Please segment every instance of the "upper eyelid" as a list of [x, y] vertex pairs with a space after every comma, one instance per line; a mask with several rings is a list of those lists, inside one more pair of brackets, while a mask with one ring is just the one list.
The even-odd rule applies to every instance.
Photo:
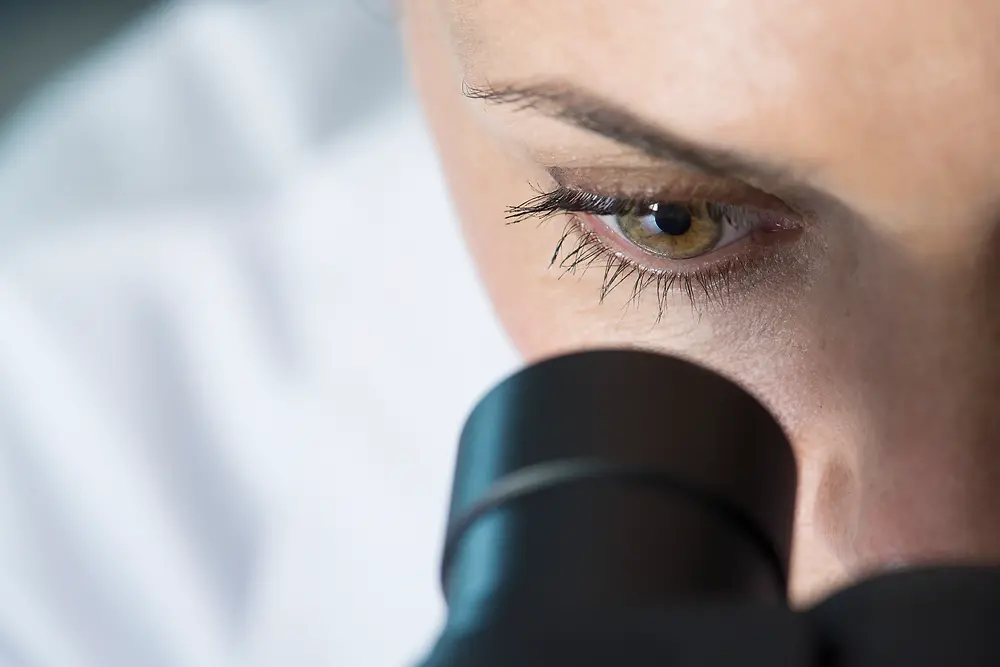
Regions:
[[506, 218], [509, 224], [520, 222], [532, 218], [544, 219], [565, 212], [587, 213], [601, 215], [619, 215], [624, 214], [641, 204], [653, 201], [672, 201], [679, 202], [697, 199], [738, 207], [771, 210], [786, 214], [791, 210], [786, 207], [764, 206], [755, 205], [751, 202], [742, 202], [726, 197], [716, 199], [710, 196], [704, 197], [680, 196], [673, 194], [662, 196], [640, 196], [604, 194], [584, 189], [559, 185], [554, 189], [546, 191], [538, 190], [538, 194], [522, 203], [506, 208]]
[[574, 169], [551, 167], [546, 170], [559, 188], [589, 192], [595, 195], [640, 201], [686, 201], [693, 200], [718, 201], [730, 204], [780, 211], [786, 214], [795, 213], [795, 208], [781, 198], [740, 181], [724, 180], [686, 172], [664, 173], [656, 171], [606, 168]]

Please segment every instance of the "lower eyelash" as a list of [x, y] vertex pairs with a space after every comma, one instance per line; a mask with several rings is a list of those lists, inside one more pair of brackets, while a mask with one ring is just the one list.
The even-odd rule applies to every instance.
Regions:
[[650, 289], [655, 289], [658, 311], [656, 322], [660, 322], [667, 308], [668, 296], [676, 290], [687, 296], [693, 309], [699, 313], [704, 305], [725, 305], [732, 293], [732, 289], [741, 276], [755, 274], [760, 260], [742, 256], [734, 256], [716, 264], [684, 272], [646, 268], [610, 249], [599, 235], [585, 227], [578, 214], [570, 214], [550, 261], [550, 268], [556, 266], [563, 271], [563, 275], [581, 272], [600, 266], [604, 269], [600, 297], [601, 304], [612, 291], [626, 284], [631, 284], [631, 294], [625, 306], [637, 306], [642, 295]]

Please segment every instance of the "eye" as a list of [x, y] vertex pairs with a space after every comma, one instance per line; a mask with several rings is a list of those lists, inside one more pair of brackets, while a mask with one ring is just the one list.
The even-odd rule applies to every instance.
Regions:
[[[759, 193], [752, 197], [744, 191], [726, 198], [742, 201], [738, 205], [700, 199], [657, 200], [600, 194], [566, 186], [560, 186], [507, 209], [507, 224], [516, 224], [532, 218], [544, 220], [569, 212], [566, 224], [548, 263], [572, 274], [598, 264], [603, 271], [600, 301], [622, 284], [631, 283], [633, 291], [627, 303], [636, 304], [647, 289], [655, 291], [659, 308], [658, 321], [665, 311], [670, 294], [677, 290], [687, 295], [695, 306], [699, 294], [716, 303], [731, 290], [757, 284], [775, 264], [762, 259], [775, 256], [784, 243], [798, 238], [805, 221], [781, 200]], [[710, 255], [729, 245], [737, 246], [715, 258], [690, 263], [685, 260]], [[738, 244], [740, 240], [752, 236], [753, 243]]]
[[751, 209], [708, 202], [694, 201], [689, 202], [652, 202], [635, 204], [623, 213], [595, 216], [602, 220], [606, 225], [643, 251], [672, 260], [695, 258], [737, 241], [751, 233], [763, 218]]

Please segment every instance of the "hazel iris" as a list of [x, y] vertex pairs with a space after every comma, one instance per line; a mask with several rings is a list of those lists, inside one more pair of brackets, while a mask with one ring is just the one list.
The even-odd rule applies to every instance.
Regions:
[[716, 247], [722, 238], [724, 222], [720, 216], [713, 216], [705, 202], [670, 203], [665, 201], [634, 206], [629, 212], [616, 216], [617, 224], [626, 238], [644, 250], [671, 259], [687, 259], [708, 253]]

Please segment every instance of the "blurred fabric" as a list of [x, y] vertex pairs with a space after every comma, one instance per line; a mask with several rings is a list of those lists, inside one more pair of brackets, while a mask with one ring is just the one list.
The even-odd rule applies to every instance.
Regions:
[[430, 141], [407, 81], [388, 0], [284, 0], [233, 2], [200, 0], [152, 7], [34, 85], [0, 125], [0, 666], [277, 666], [386, 667], [412, 664], [431, 641], [444, 615], [436, 578], [455, 443], [464, 417], [481, 393], [516, 365], [461, 242]]

